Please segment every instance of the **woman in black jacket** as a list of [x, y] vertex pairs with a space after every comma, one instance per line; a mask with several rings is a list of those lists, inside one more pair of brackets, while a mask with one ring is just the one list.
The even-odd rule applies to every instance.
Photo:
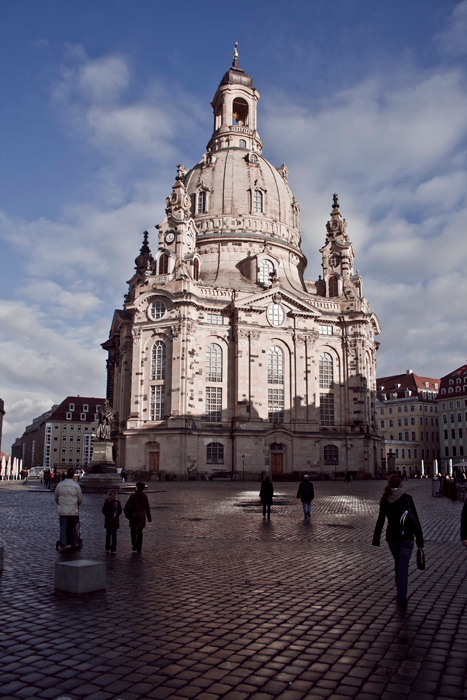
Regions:
[[407, 595], [409, 562], [414, 546], [414, 536], [418, 547], [422, 548], [424, 544], [422, 530], [412, 497], [404, 492], [400, 475], [394, 473], [389, 478], [381, 499], [379, 514], [374, 533], [372, 545], [379, 546], [384, 523], [387, 517], [386, 540], [393, 556], [395, 565], [396, 599], [398, 607], [407, 610]]

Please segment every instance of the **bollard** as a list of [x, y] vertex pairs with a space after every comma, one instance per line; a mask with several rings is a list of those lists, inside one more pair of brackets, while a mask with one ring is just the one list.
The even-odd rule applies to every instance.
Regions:
[[68, 562], [58, 562], [55, 566], [55, 589], [62, 591], [79, 594], [102, 590], [106, 588], [106, 571], [105, 564], [97, 561], [81, 559]]

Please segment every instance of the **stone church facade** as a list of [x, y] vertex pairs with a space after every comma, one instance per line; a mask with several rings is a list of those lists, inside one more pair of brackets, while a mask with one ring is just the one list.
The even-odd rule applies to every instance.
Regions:
[[192, 473], [224, 472], [235, 477], [256, 478], [266, 472], [279, 479], [306, 471], [331, 474], [347, 469], [373, 474], [376, 468], [378, 438], [375, 421], [375, 375], [378, 322], [362, 292], [362, 279], [354, 269], [354, 250], [335, 194], [321, 250], [323, 274], [316, 282], [305, 280], [306, 259], [301, 248], [299, 206], [289, 187], [287, 166], [273, 167], [262, 155], [263, 146], [257, 128], [258, 92], [236, 58], [219, 85], [213, 101], [214, 131], [202, 158], [190, 171], [180, 165], [158, 233], [157, 250], [152, 254], [146, 231], [122, 310], [115, 312], [108, 341], [102, 345], [108, 352], [108, 398], [114, 410], [117, 465], [131, 471], [158, 472], [183, 478]]

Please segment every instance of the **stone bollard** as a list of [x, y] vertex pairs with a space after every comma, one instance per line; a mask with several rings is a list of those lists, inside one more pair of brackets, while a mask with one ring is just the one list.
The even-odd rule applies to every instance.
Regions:
[[97, 561], [82, 559], [66, 562], [58, 562], [55, 566], [55, 589], [62, 591], [79, 594], [102, 590], [106, 588], [106, 569], [105, 564]]

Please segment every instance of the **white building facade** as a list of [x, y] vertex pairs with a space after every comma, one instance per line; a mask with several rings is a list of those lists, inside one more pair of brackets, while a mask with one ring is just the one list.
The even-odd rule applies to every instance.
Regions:
[[266, 472], [278, 478], [307, 471], [330, 474], [347, 469], [373, 475], [378, 457], [375, 417], [376, 361], [378, 322], [362, 292], [362, 279], [354, 270], [354, 250], [335, 194], [322, 254], [323, 277], [314, 282], [304, 280], [306, 260], [301, 248], [299, 207], [289, 187], [287, 166], [275, 168], [262, 156], [262, 144], [257, 128], [257, 104], [259, 96], [251, 77], [240, 68], [236, 57], [213, 97], [214, 131], [203, 157], [190, 171], [180, 165], [173, 191], [167, 199], [166, 217], [158, 227], [157, 253], [152, 254], [146, 231], [123, 309], [115, 312], [108, 341], [102, 345], [108, 352], [108, 396], [116, 418], [117, 465], [131, 471], [156, 472], [183, 477], [193, 472], [213, 473], [217, 471], [254, 478]]

